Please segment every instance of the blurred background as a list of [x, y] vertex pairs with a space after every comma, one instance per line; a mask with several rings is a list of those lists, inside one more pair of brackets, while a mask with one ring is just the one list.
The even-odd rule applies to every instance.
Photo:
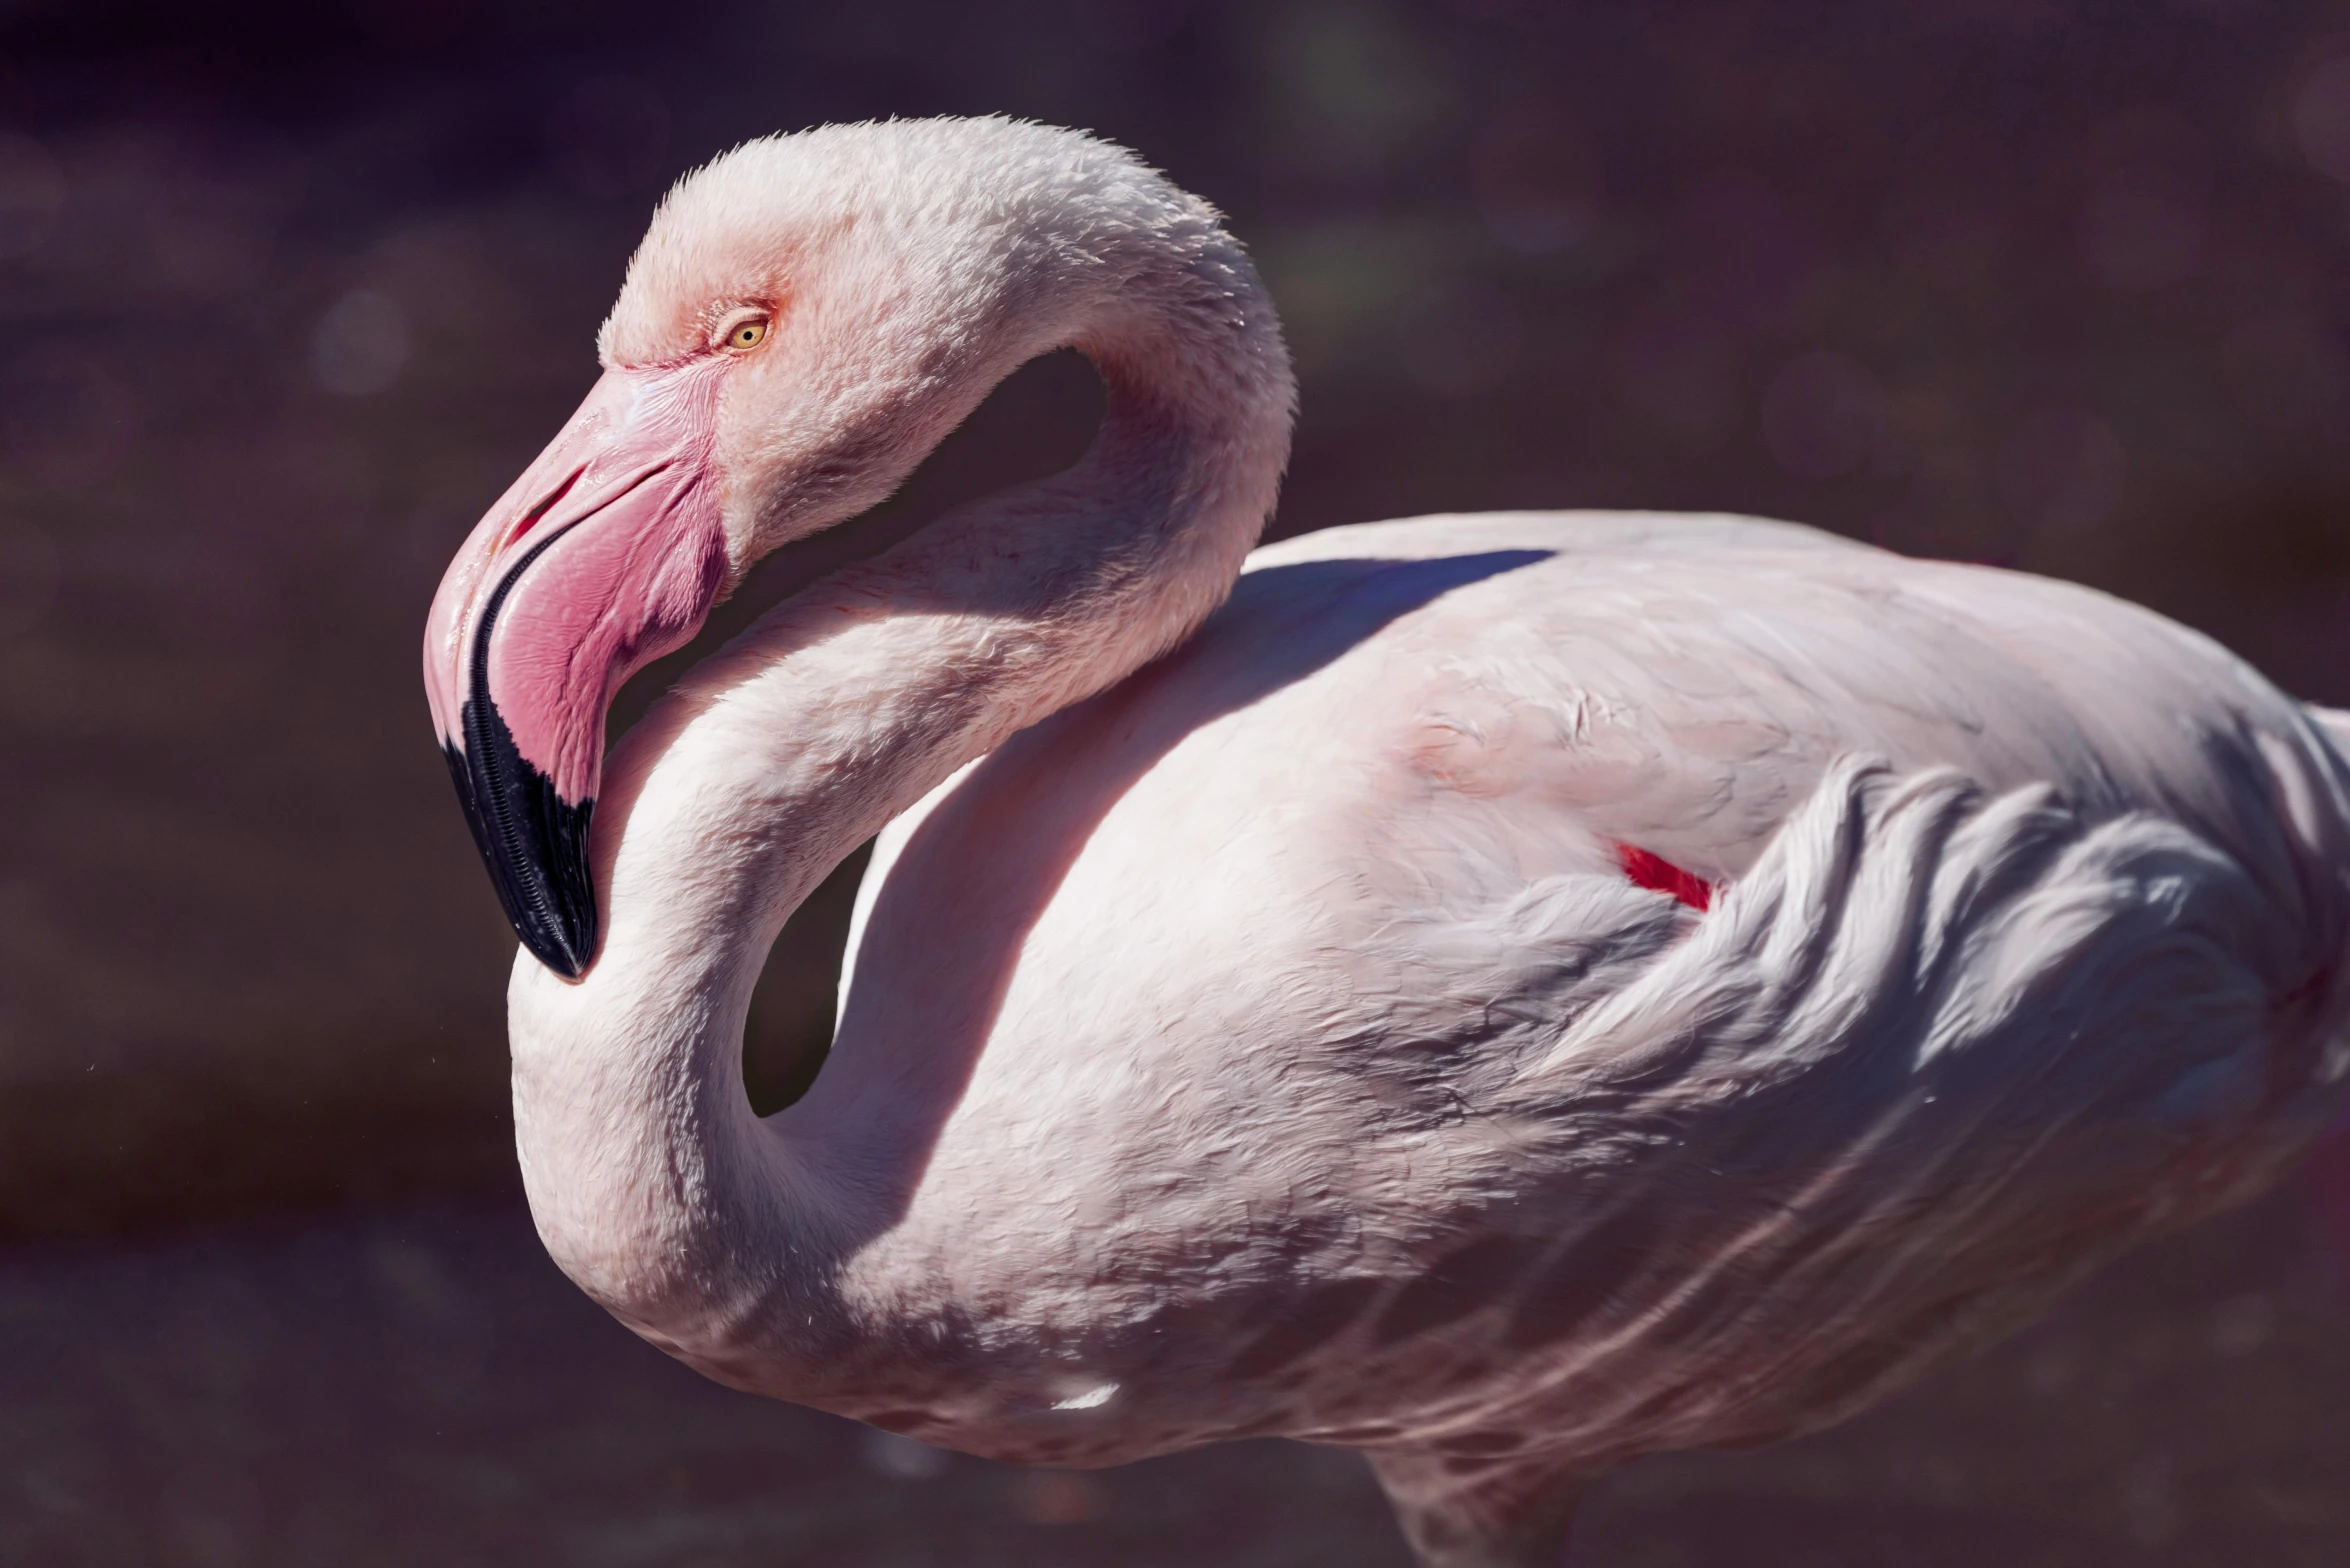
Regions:
[[[1376, 1495], [1351, 1457], [1265, 1444], [1095, 1476], [1005, 1471], [705, 1387], [600, 1317], [544, 1263], [518, 1201], [505, 1099], [502, 989], [513, 948], [436, 758], [416, 676], [422, 614], [448, 554], [593, 381], [591, 337], [659, 191], [681, 171], [747, 137], [834, 119], [1000, 111], [1099, 130], [1220, 204], [1260, 260], [1297, 352], [1305, 409], [1277, 532], [1426, 510], [1534, 506], [1724, 508], [1801, 519], [1919, 553], [2015, 565], [2098, 584], [2201, 627], [2304, 696], [2350, 704], [2350, 7], [2337, 0], [1253, 0], [225, 0], [0, 0], [0, 1546], [9, 1562], [1402, 1564]], [[2286, 1191], [2119, 1267], [2047, 1325], [1865, 1422], [1787, 1450], [1638, 1465], [1594, 1499], [1575, 1560], [1593, 1565], [2337, 1563], [2350, 1536], [2350, 1149], [2337, 1137]], [[1014, 378], [881, 515], [769, 566], [697, 647], [639, 680], [614, 718], [796, 581], [904, 533], [947, 503], [1056, 467], [1083, 446], [1099, 395], [1082, 364], [1047, 361]], [[846, 878], [795, 920], [760, 988], [745, 1073], [764, 1104], [790, 1095], [827, 1030]]]

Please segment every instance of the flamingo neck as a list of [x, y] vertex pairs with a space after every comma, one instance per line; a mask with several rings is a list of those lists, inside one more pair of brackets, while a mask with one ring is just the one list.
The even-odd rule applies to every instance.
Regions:
[[607, 890], [607, 932], [599, 960], [579, 983], [565, 983], [523, 954], [509, 991], [521, 1171], [543, 1240], [566, 1273], [642, 1334], [721, 1378], [776, 1390], [817, 1387], [847, 1334], [835, 1289], [856, 1237], [873, 1235], [890, 1191], [888, 1107], [859, 1097], [849, 1117], [876, 1129], [754, 1117], [741, 1080], [741, 1041], [750, 992], [781, 924], [823, 877], [895, 815], [1018, 729], [1108, 686], [1185, 638], [1227, 593], [1268, 512], [1287, 451], [1291, 388], [1269, 305], [1229, 294], [1215, 319], [1107, 315], [1073, 338], [1104, 376], [1107, 418], [1088, 455], [1064, 474], [947, 515], [905, 545], [797, 595], [700, 667], [614, 750], [596, 820], [596, 881]]

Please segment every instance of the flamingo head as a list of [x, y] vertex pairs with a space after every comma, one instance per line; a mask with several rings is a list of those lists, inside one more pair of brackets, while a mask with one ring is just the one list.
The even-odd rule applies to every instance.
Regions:
[[588, 852], [609, 699], [632, 672], [692, 639], [714, 605], [772, 548], [873, 506], [1012, 368], [1071, 339], [1073, 313], [1115, 273], [1069, 240], [1065, 218], [1107, 201], [1186, 202], [1120, 150], [1079, 134], [999, 119], [834, 127], [751, 143], [689, 176], [663, 201], [597, 341], [604, 374], [552, 442], [479, 523], [448, 568], [429, 615], [424, 654], [427, 697], [458, 793], [508, 917], [529, 952], [566, 977], [583, 975], [597, 952], [599, 917]]
[[[583, 973], [595, 950], [598, 919], [587, 854], [608, 701], [629, 673], [692, 638], [727, 583], [728, 557], [723, 488], [714, 454], [722, 366], [699, 356], [671, 366], [610, 366], [564, 429], [482, 520], [448, 569], [429, 616], [424, 664], [428, 698], [456, 789], [502, 904], [526, 948], [566, 977]], [[737, 334], [753, 335], [764, 318], [746, 316]]]

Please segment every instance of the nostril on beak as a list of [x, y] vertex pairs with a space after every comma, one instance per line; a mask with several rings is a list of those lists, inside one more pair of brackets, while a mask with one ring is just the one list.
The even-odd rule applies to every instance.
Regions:
[[501, 552], [511, 548], [529, 532], [557, 505], [571, 492], [585, 472], [587, 465], [583, 463], [574, 468], [565, 478], [532, 507], [516, 522], [499, 547]]

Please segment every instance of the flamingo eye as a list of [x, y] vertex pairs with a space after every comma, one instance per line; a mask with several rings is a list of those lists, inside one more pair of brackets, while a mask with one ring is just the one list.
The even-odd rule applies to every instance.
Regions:
[[724, 346], [729, 350], [740, 352], [757, 347], [765, 338], [769, 329], [769, 320], [761, 315], [740, 320], [727, 329], [723, 339]]

